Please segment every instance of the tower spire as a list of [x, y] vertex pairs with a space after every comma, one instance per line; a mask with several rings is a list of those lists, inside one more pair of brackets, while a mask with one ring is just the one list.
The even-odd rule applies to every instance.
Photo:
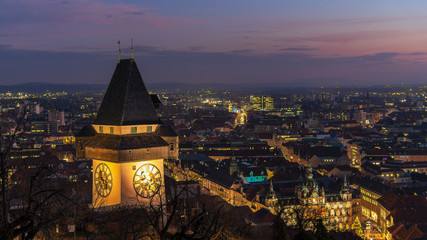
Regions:
[[272, 179], [270, 179], [270, 189], [269, 187], [270, 192], [274, 192], [273, 183], [272, 184]]
[[347, 182], [347, 178], [345, 173], [344, 176], [344, 184], [343, 182], [344, 187], [347, 187], [348, 183]]
[[309, 162], [306, 168], [306, 177], [307, 179], [311, 179], [313, 178], [312, 167], [310, 162]]
[[146, 125], [159, 124], [160, 121], [152, 99], [148, 92], [140, 73], [135, 62], [131, 59], [121, 59], [117, 65], [103, 99], [97, 115], [93, 123], [96, 125], [111, 125], [115, 126], [138, 125]]
[[118, 44], [119, 50], [118, 49], [119, 57], [118, 62], [120, 62], [121, 58], [121, 51], [120, 44], [120, 40], [118, 40]]
[[234, 172], [237, 172], [237, 176], [239, 174], [238, 170], [238, 166], [234, 153], [234, 149], [232, 152], [232, 156], [230, 160], [230, 175], [233, 175]]
[[131, 38], [131, 58], [134, 59], [134, 53], [133, 42], [133, 38]]

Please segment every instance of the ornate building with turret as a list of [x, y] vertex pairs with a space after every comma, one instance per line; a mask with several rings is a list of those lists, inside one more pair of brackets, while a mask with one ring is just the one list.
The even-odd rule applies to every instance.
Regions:
[[[287, 225], [292, 226], [296, 226], [301, 219], [309, 220], [310, 219], [321, 219], [326, 227], [330, 230], [343, 230], [351, 228], [352, 218], [352, 197], [345, 177], [342, 187], [338, 193], [325, 193], [325, 189], [319, 186], [317, 182], [313, 177], [312, 169], [310, 165], [306, 169], [305, 178], [301, 185], [297, 186], [295, 190], [295, 196], [289, 197], [279, 197], [276, 193], [272, 182], [271, 182], [269, 191], [266, 197], [265, 202], [266, 205], [273, 213], [281, 215]], [[312, 228], [312, 221], [307, 221], [307, 226], [304, 226], [308, 229]]]

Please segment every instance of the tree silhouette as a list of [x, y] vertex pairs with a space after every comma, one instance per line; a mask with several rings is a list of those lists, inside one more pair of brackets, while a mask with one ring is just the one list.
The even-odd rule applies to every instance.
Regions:
[[[187, 180], [176, 181], [170, 178], [166, 179], [165, 192], [150, 197], [149, 203], [144, 202], [130, 206], [118, 206], [111, 208], [91, 209], [87, 209], [87, 213], [82, 215], [79, 219], [79, 225], [82, 229], [87, 239], [96, 239], [100, 238], [111, 239], [141, 239], [182, 240], [186, 239], [190, 240], [213, 239], [238, 239], [247, 232], [249, 225], [242, 220], [237, 210], [219, 197], [201, 195], [198, 190], [199, 185], [192, 176], [187, 175]], [[164, 198], [165, 200], [159, 204], [158, 198]]]
[[19, 237], [22, 239], [32, 239], [36, 236], [41, 239], [45, 238], [47, 239], [52, 238], [51, 234], [55, 232], [56, 224], [57, 223], [68, 218], [67, 214], [73, 212], [75, 206], [71, 192], [75, 186], [66, 179], [59, 176], [55, 163], [58, 163], [58, 159], [53, 155], [46, 152], [41, 156], [37, 158], [21, 160], [11, 159], [11, 150], [19, 131], [23, 125], [26, 113], [24, 110], [24, 114], [18, 118], [16, 127], [13, 133], [1, 144], [0, 161], [0, 185], [1, 203], [0, 236], [4, 239], [15, 239]]

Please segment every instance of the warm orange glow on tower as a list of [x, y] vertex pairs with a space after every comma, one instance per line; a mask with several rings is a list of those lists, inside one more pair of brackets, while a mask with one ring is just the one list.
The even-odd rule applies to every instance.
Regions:
[[118, 63], [96, 118], [92, 124], [95, 134], [84, 142], [84, 157], [93, 159], [93, 207], [97, 208], [123, 204], [127, 205], [148, 204], [150, 201], [159, 204], [164, 201], [164, 168], [163, 163], [166, 158], [177, 157], [177, 135], [170, 131], [165, 131], [168, 126], [163, 126], [157, 114], [156, 107], [145, 86], [136, 64], [133, 59], [121, 59]]

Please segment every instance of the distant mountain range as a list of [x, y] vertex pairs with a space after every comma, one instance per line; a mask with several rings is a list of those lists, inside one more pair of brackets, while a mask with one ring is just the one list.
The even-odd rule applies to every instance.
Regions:
[[[108, 86], [107, 84], [61, 84], [42, 82], [32, 82], [30, 83], [26, 83], [10, 85], [0, 85], [0, 93], [8, 92], [18, 92], [39, 93], [43, 93], [48, 90], [54, 92], [66, 91], [67, 92], [97, 92], [106, 90]], [[221, 89], [234, 90], [238, 89], [243, 90], [268, 90], [279, 89], [283, 90], [290, 87], [285, 84], [238, 84], [230, 83], [232, 84], [218, 83], [199, 83], [195, 84], [189, 83], [164, 82], [160, 83], [146, 83], [148, 90], [158, 90], [191, 89], [199, 89], [206, 88]]]
[[106, 89], [107, 85], [103, 84], [58, 84], [42, 82], [33, 82], [29, 83], [26, 83], [10, 85], [0, 85], [0, 93], [9, 92], [17, 92], [38, 93], [42, 93], [48, 90], [54, 92], [59, 92], [64, 91], [68, 92], [87, 91], [101, 91]]
[[[208, 88], [230, 90], [253, 91], [266, 91], [271, 93], [288, 92], [297, 92], [318, 89], [321, 87], [308, 84], [303, 87], [299, 84], [285, 83], [220, 83], [191, 83], [164, 82], [160, 83], [146, 83], [148, 90], [174, 90], [179, 89], [183, 90], [190, 89], [190, 90]], [[43, 93], [49, 90], [53, 92], [58, 92], [62, 91], [71, 92], [96, 92], [105, 91], [109, 85], [105, 84], [61, 84], [42, 82], [32, 82], [30, 83], [26, 83], [10, 85], [0, 85], [0, 93], [9, 92], [19, 92], [19, 91], [31, 93]], [[340, 89], [351, 88], [376, 89], [385, 88], [381, 86], [347, 86]], [[403, 87], [401, 84], [393, 87], [399, 88]], [[335, 88], [334, 86], [329, 88]]]

